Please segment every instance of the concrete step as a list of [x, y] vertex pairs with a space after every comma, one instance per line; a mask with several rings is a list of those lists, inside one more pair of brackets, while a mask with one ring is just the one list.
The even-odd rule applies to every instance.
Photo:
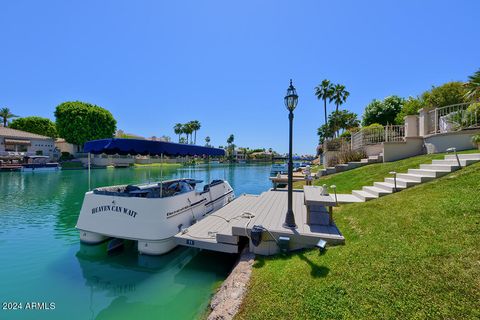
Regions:
[[360, 162], [365, 164], [369, 163], [369, 162], [368, 158], [364, 158], [360, 160]]
[[327, 174], [331, 174], [336, 173], [336, 168], [334, 167], [327, 167], [326, 170]]
[[451, 172], [449, 169], [448, 171], [442, 170], [436, 170], [418, 169], [409, 169], [408, 172], [408, 174], [424, 175], [424, 176], [436, 178], [443, 176]]
[[[397, 178], [397, 187], [400, 187], [407, 188], [418, 184], [421, 183], [421, 182], [413, 180], [401, 178]], [[384, 182], [385, 181], [387, 183], [394, 184], [394, 178], [385, 178]]]
[[363, 199], [361, 199], [351, 194], [337, 194], [337, 202], [340, 203], [352, 203], [365, 202], [365, 200]]
[[335, 165], [336, 172], [340, 172], [348, 170], [348, 164], [339, 164]]
[[348, 166], [350, 170], [351, 169], [357, 168], [364, 165], [366, 164], [359, 161], [357, 162], [348, 162]]
[[362, 190], [353, 190], [351, 194], [365, 201], [368, 201], [374, 199], [379, 197], [372, 194]]
[[458, 163], [454, 164], [422, 164], [420, 165], [420, 169], [432, 170], [449, 171], [454, 171], [459, 169]]
[[392, 193], [392, 191], [373, 186], [364, 186], [362, 189], [362, 190], [375, 196], [379, 197]]
[[410, 173], [403, 173], [401, 174], [397, 174], [397, 178], [411, 180], [420, 182], [420, 183], [432, 180], [435, 178], [427, 175]]
[[[476, 153], [472, 154], [458, 154], [458, 158], [461, 160], [480, 160], [480, 153]], [[445, 155], [445, 160], [456, 160], [456, 156], [453, 154], [447, 154], [449, 155]]]
[[[375, 182], [374, 185], [375, 187], [384, 189], [385, 190], [392, 192], [394, 191], [395, 187], [393, 183], [381, 182]], [[397, 191], [402, 190], [400, 189], [404, 189], [407, 187], [403, 186], [397, 185]]]
[[[452, 160], [432, 160], [432, 164], [449, 165], [458, 165], [458, 163], [456, 159]], [[464, 159], [460, 159], [460, 164], [463, 166], [467, 166], [479, 161], [480, 161], [480, 160], [473, 160], [469, 159], [469, 160]]]

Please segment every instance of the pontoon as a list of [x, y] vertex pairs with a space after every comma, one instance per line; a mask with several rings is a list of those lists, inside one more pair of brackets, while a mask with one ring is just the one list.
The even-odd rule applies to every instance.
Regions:
[[[122, 185], [97, 188], [86, 193], [76, 226], [79, 231], [82, 243], [97, 244], [111, 238], [127, 239], [137, 241], [138, 251], [145, 254], [158, 255], [166, 253], [176, 246], [173, 236], [209, 214], [219, 209], [234, 199], [234, 191], [227, 181], [215, 180], [203, 186], [202, 190], [196, 190], [197, 185], [203, 181], [186, 178], [138, 185]], [[212, 148], [155, 141], [127, 139], [103, 139], [85, 143], [85, 152], [99, 154], [131, 154], [171, 156], [213, 155], [217, 156], [224, 155], [224, 150]]]

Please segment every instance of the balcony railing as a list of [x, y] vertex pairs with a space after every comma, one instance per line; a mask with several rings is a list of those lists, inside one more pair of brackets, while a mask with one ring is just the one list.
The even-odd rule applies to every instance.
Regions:
[[352, 134], [351, 139], [352, 149], [355, 150], [363, 148], [366, 145], [371, 145], [378, 144], [384, 142], [400, 142], [405, 140], [405, 125], [388, 125], [383, 127], [363, 128], [356, 133]]
[[444, 133], [463, 130], [480, 128], [480, 102], [475, 103], [462, 103], [438, 108], [428, 111], [427, 115], [428, 117], [428, 133], [433, 134]]

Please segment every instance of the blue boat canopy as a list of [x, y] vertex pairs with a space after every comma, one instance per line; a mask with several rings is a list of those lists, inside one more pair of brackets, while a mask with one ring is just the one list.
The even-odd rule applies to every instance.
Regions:
[[138, 155], [160, 155], [162, 154], [168, 156], [200, 156], [204, 155], [213, 156], [225, 156], [225, 150], [217, 148], [167, 142], [135, 139], [130, 139], [112, 138], [108, 139], [94, 140], [86, 142], [84, 146], [84, 152], [87, 152], [95, 154], [103, 154]]

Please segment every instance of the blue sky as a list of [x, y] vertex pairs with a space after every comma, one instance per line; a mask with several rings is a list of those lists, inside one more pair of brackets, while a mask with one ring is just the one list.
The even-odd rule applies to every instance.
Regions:
[[79, 100], [94, 103], [110, 110], [118, 121], [118, 129], [146, 136], [168, 135], [175, 139], [172, 128], [175, 123], [197, 119], [203, 124], [197, 138], [201, 143], [208, 134], [214, 145], [225, 145], [228, 135], [234, 133], [237, 146], [264, 147], [286, 152], [288, 145], [288, 120], [283, 98], [291, 77], [299, 93], [299, 104], [295, 112], [294, 151], [298, 153], [314, 153], [317, 140], [316, 129], [323, 121], [322, 103], [315, 98], [313, 89], [324, 78], [344, 84], [351, 94], [344, 107], [361, 115], [365, 106], [373, 99], [395, 94], [403, 96], [416, 95], [432, 86], [454, 80], [464, 80], [480, 67], [480, 43], [478, 39], [478, 21], [480, 1], [399, 0], [395, 1], [262, 1], [140, 1], [64, 1], [18, 1], [0, 2], [0, 31], [2, 47], [0, 51], [0, 107], [6, 106], [20, 116], [37, 115], [52, 118], [56, 105], [67, 100]]

